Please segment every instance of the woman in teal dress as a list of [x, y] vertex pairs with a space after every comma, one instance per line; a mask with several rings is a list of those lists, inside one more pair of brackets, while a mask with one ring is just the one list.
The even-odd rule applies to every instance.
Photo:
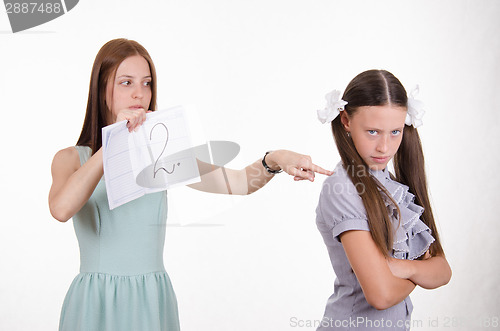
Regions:
[[[55, 155], [52, 165], [53, 182], [49, 195], [49, 205], [52, 216], [63, 223], [72, 218], [80, 249], [80, 272], [71, 284], [63, 304], [59, 327], [60, 331], [144, 330], [167, 331], [179, 330], [179, 323], [176, 297], [163, 264], [163, 253], [167, 213], [167, 196], [166, 191], [146, 195], [110, 211], [103, 176], [103, 164], [101, 130], [106, 125], [125, 120], [129, 131], [135, 130], [145, 121], [147, 112], [156, 110], [156, 75], [154, 65], [147, 51], [137, 42], [125, 39], [114, 39], [105, 44], [97, 54], [92, 70], [86, 114], [81, 134], [76, 146], [63, 149]], [[199, 161], [201, 181], [189, 186], [195, 189], [213, 193], [238, 194], [249, 194], [264, 186], [276, 173], [282, 170], [293, 176], [295, 180], [314, 180], [314, 172], [325, 174], [331, 173], [312, 163], [310, 157], [289, 151], [280, 150], [267, 153], [263, 158], [241, 170], [223, 169]]]

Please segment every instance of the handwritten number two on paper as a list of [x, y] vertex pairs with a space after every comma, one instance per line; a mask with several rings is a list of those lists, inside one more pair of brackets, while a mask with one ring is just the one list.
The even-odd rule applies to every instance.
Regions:
[[[168, 129], [166, 125], [162, 123], [158, 123], [153, 126], [153, 127], [150, 132], [150, 141], [152, 138], [152, 134], [154, 129], [159, 125], [161, 125], [165, 130], [167, 135], [166, 136], [165, 143], [162, 151], [158, 157], [155, 162], [153, 178], [155, 178], [158, 171], [160, 170], [164, 170], [167, 174], [171, 174], [174, 172], [176, 164], [172, 165], [173, 166], [171, 171], [169, 171], [163, 167], [161, 167], [157, 169], [157, 164], [160, 158], [164, 152], [168, 142], [169, 137], [169, 133]], [[179, 163], [176, 165], [180, 165], [180, 163]]]

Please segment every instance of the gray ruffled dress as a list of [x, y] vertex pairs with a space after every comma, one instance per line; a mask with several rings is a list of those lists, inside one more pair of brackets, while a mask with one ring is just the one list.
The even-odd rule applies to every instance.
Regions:
[[[316, 210], [316, 223], [326, 245], [334, 271], [337, 277], [334, 284], [334, 292], [328, 300], [323, 318], [317, 330], [409, 330], [411, 323], [411, 314], [413, 307], [409, 296], [401, 302], [385, 310], [377, 310], [367, 302], [360, 285], [350, 265], [339, 237], [341, 233], [351, 230], [362, 230], [369, 231], [366, 213], [363, 203], [341, 162], [336, 167], [334, 174], [326, 179], [321, 192], [318, 206]], [[387, 169], [369, 172], [384, 186], [398, 205], [401, 215], [401, 219], [397, 220], [397, 209], [387, 201], [386, 204], [393, 221], [395, 232], [392, 256], [396, 258], [413, 260], [425, 253], [434, 239], [429, 228], [419, 219], [424, 209], [414, 203], [414, 195], [408, 191], [408, 187], [391, 179], [390, 173]]]

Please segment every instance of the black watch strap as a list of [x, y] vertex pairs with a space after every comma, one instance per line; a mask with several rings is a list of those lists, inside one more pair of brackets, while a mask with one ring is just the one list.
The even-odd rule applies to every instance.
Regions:
[[267, 151], [262, 160], [262, 164], [267, 171], [268, 172], [272, 174], [276, 174], [279, 173], [283, 171], [282, 169], [278, 170], [274, 170], [269, 167], [265, 161], [265, 156], [266, 158], [267, 154], [271, 153], [273, 151]]

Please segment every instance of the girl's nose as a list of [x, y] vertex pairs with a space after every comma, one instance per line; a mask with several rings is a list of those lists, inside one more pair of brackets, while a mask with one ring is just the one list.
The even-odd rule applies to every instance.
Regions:
[[143, 94], [142, 89], [140, 85], [136, 85], [136, 87], [134, 88], [132, 97], [135, 99], [139, 99], [143, 97]]
[[378, 142], [377, 147], [377, 151], [383, 154], [384, 154], [387, 152], [388, 148], [388, 138], [387, 136], [382, 136]]

